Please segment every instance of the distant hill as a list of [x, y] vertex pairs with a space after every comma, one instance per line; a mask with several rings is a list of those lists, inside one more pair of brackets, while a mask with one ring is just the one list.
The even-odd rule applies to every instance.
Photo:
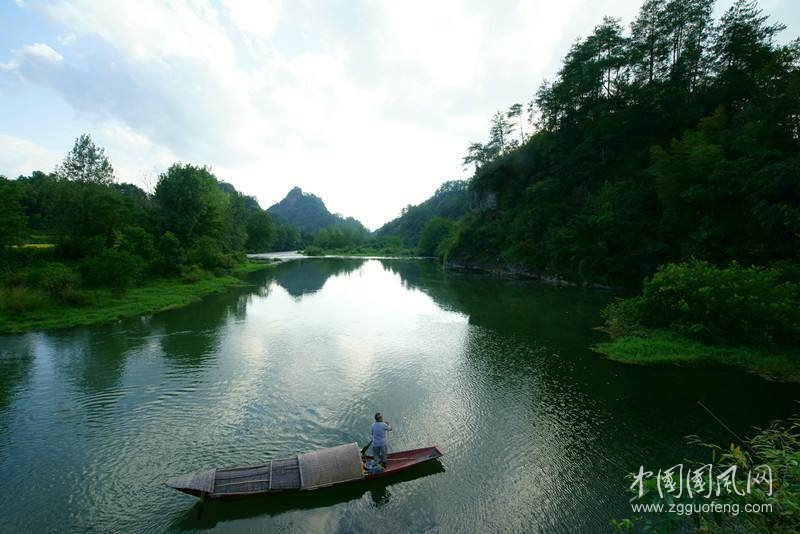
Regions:
[[329, 212], [321, 198], [309, 193], [305, 193], [298, 187], [293, 187], [284, 199], [268, 208], [267, 212], [278, 221], [292, 225], [305, 235], [311, 235], [324, 228], [336, 227], [349, 229], [364, 233], [368, 232], [361, 222], [351, 217], [345, 218], [338, 214], [333, 214]]
[[423, 229], [428, 221], [435, 217], [456, 220], [468, 212], [469, 204], [468, 181], [447, 181], [439, 187], [432, 197], [417, 205], [410, 205], [403, 209], [401, 216], [385, 224], [374, 233], [379, 238], [399, 237], [404, 247], [413, 248], [418, 245]]

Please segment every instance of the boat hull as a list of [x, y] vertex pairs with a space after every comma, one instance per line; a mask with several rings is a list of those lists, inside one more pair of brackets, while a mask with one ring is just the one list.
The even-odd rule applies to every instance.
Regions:
[[[170, 480], [165, 485], [171, 488], [204, 500], [227, 501], [259, 496], [278, 495], [296, 492], [308, 491], [315, 488], [303, 488], [296, 458], [273, 461], [265, 464], [234, 468], [202, 471]], [[422, 448], [400, 451], [388, 454], [386, 468], [382, 471], [375, 473], [364, 472], [363, 477], [331, 484], [328, 486], [337, 486], [389, 477], [397, 473], [408, 471], [421, 464], [436, 460], [444, 454], [438, 446]], [[363, 456], [362, 461], [369, 461], [372, 456]]]

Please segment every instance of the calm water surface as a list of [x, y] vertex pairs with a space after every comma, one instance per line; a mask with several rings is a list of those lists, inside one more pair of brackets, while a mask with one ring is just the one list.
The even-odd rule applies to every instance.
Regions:
[[[0, 504], [1, 530], [11, 532], [146, 532], [214, 530], [220, 532], [372, 532], [377, 524], [393, 532], [600, 532], [610, 530], [609, 518], [629, 516], [624, 475], [636, 469], [668, 467], [694, 453], [683, 444], [687, 433], [722, 440], [725, 434], [694, 404], [701, 399], [740, 434], [796, 410], [800, 386], [771, 383], [744, 373], [719, 368], [623, 366], [603, 359], [586, 348], [604, 337], [592, 329], [611, 294], [475, 275], [442, 273], [431, 262], [341, 259], [293, 261], [250, 277], [250, 286], [183, 309], [98, 327], [0, 337], [0, 466], [6, 490]], [[265, 459], [353, 441], [366, 442], [372, 414], [381, 409], [395, 426], [390, 445], [395, 450], [437, 444], [447, 452], [441, 463], [395, 479], [284, 497], [197, 506], [196, 500], [160, 485], [169, 477], [203, 468], [260, 463]]]

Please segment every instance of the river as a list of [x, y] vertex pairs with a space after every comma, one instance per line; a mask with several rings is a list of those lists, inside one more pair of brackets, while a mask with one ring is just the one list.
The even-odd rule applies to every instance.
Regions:
[[[182, 309], [92, 327], [0, 337], [0, 471], [5, 479], [0, 515], [7, 532], [373, 532], [600, 532], [610, 530], [610, 518], [631, 516], [624, 475], [643, 467], [657, 470], [706, 452], [686, 446], [684, 436], [694, 434], [725, 442], [727, 433], [695, 404], [700, 399], [739, 434], [798, 410], [799, 385], [774, 383], [735, 370], [716, 367], [628, 366], [608, 361], [588, 348], [605, 336], [592, 328], [601, 322], [599, 311], [615, 294], [476, 274], [444, 273], [431, 262], [414, 260], [310, 259], [287, 262], [248, 277], [248, 285]], [[267, 459], [354, 441], [365, 444], [374, 412], [381, 410], [394, 426], [389, 449], [398, 450], [438, 444], [446, 453], [439, 463], [394, 479], [284, 496], [199, 506], [196, 499], [163, 487], [164, 480], [197, 469], [259, 463]]]

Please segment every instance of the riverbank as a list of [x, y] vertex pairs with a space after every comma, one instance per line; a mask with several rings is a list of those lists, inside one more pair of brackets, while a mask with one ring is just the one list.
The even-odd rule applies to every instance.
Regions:
[[179, 308], [198, 301], [209, 295], [222, 293], [232, 288], [244, 284], [240, 276], [271, 267], [269, 263], [245, 262], [234, 268], [228, 276], [211, 276], [191, 282], [181, 278], [175, 279], [161, 279], [148, 281], [121, 294], [116, 294], [107, 289], [97, 289], [85, 290], [86, 303], [78, 307], [60, 303], [17, 314], [0, 313], [0, 334], [20, 333], [29, 331], [64, 328], [109, 322], [124, 318], [151, 314], [171, 309]]
[[516, 264], [508, 264], [492, 263], [458, 260], [447, 260], [444, 265], [444, 270], [471, 272], [479, 272], [491, 274], [496, 276], [526, 278], [542, 282], [549, 285], [571, 287], [584, 287], [592, 289], [610, 290], [617, 291], [625, 291], [626, 288], [612, 286], [596, 283], [577, 283], [566, 279], [556, 274], [548, 273], [541, 271], [532, 270], [522, 265]]
[[670, 364], [681, 365], [718, 364], [736, 367], [770, 380], [800, 383], [800, 362], [797, 354], [784, 349], [769, 350], [740, 346], [718, 346], [705, 344], [667, 331], [653, 329], [634, 335], [626, 335], [611, 341], [597, 344], [592, 349], [614, 361], [628, 364], [647, 365]]

